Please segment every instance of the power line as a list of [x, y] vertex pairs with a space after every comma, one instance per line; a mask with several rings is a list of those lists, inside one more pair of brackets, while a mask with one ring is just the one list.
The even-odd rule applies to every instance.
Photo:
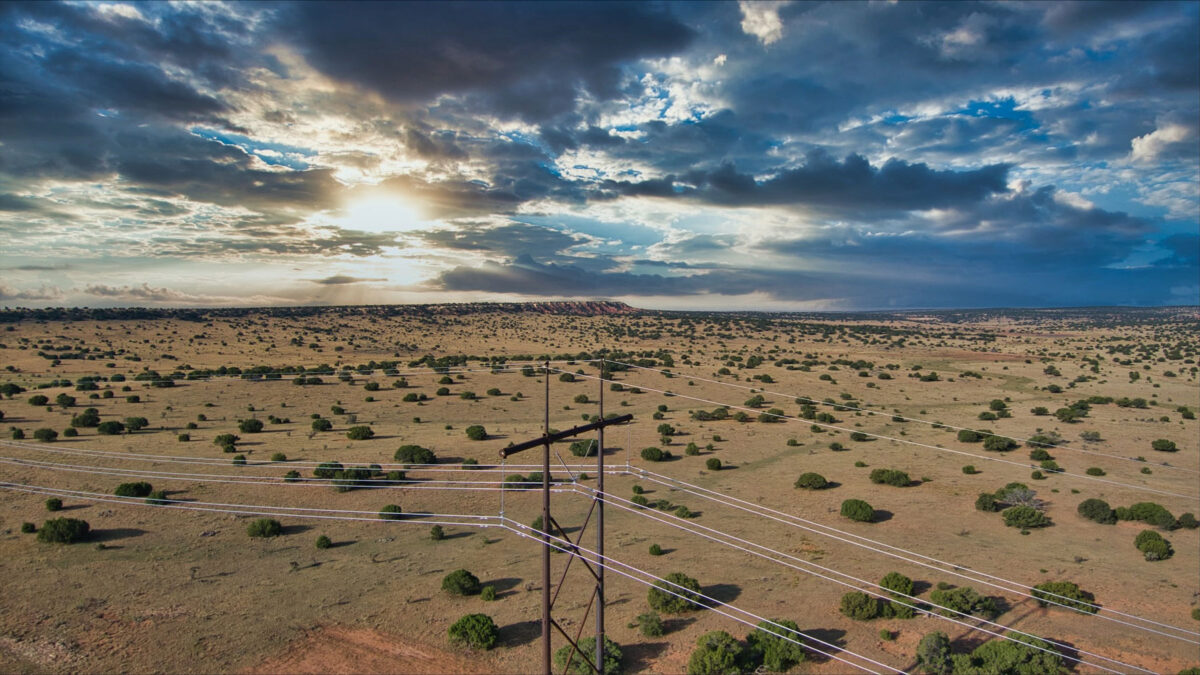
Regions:
[[[1022, 590], [1018, 590], [987, 581], [991, 579], [1024, 589], [1031, 586], [983, 572], [971, 571], [983, 579], [970, 576], [959, 571], [971, 569], [953, 562], [940, 560], [812, 521], [717, 492], [641, 468], [634, 468], [635, 472], [647, 480], [734, 508], [792, 527], [830, 538], [907, 562], [1025, 597], [1040, 599]], [[1200, 632], [1193, 631], [1098, 605], [1045, 591], [1046, 595], [1086, 606], [1097, 611], [1117, 615], [1180, 632], [1189, 635], [1200, 636]], [[1084, 612], [1047, 596], [1046, 602], [1062, 606], [1075, 611], [1188, 642], [1194, 641], [1125, 622], [1098, 613]], [[929, 561], [951, 568], [943, 569], [923, 560]], [[918, 559], [909, 558], [889, 550], [913, 556]]]

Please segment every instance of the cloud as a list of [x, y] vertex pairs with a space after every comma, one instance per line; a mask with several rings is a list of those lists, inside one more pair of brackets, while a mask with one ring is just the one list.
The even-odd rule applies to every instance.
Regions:
[[311, 279], [307, 281], [320, 285], [342, 285], [371, 282], [387, 281], [383, 278], [360, 278], [343, 275], [336, 275], [320, 279]]
[[30, 301], [61, 300], [65, 294], [60, 288], [44, 285], [36, 289], [16, 289], [0, 283], [0, 301], [21, 300]]
[[783, 36], [783, 24], [779, 16], [779, 2], [758, 0], [739, 0], [739, 8], [742, 14], [741, 28], [748, 35], [753, 35], [765, 46], [769, 45], [780, 40]]
[[612, 2], [558, 4], [521, 2], [489, 3], [426, 2], [357, 4], [351, 11], [339, 3], [307, 2], [289, 6], [280, 16], [276, 29], [280, 38], [296, 40], [310, 63], [333, 78], [354, 83], [402, 103], [428, 103], [443, 94], [476, 95], [495, 112], [539, 121], [573, 109], [578, 93], [606, 99], [616, 95], [620, 64], [645, 57], [667, 55], [688, 45], [693, 32], [661, 9], [638, 3]]
[[1167, 122], [1160, 125], [1151, 133], [1135, 138], [1131, 142], [1130, 159], [1143, 162], [1158, 160], [1167, 156], [1196, 158], [1198, 148], [1196, 123], [1188, 124], [1177, 122]]
[[127, 302], [139, 305], [190, 306], [270, 305], [293, 304], [286, 298], [258, 294], [233, 296], [198, 294], [187, 293], [164, 287], [151, 287], [147, 282], [137, 285], [112, 286], [101, 284], [90, 284], [75, 292], [112, 302]]

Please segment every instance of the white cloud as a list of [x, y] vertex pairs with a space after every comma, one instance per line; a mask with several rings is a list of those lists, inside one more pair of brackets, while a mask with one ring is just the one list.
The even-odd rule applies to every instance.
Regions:
[[739, 5], [743, 18], [741, 24], [742, 29], [746, 34], [756, 36], [764, 46], [769, 45], [781, 39], [783, 35], [783, 25], [778, 13], [779, 9], [785, 3], [781, 2], [754, 0], [740, 0]]
[[1178, 123], [1161, 124], [1151, 133], [1135, 138], [1131, 142], [1131, 148], [1130, 159], [1137, 161], [1150, 161], [1155, 159], [1172, 145], [1195, 139], [1195, 128]]

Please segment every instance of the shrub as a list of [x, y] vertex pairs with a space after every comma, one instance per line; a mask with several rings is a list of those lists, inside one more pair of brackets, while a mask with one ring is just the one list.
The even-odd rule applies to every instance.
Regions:
[[1153, 450], [1164, 452], [1176, 452], [1177, 448], [1175, 442], [1165, 439], [1157, 439], [1152, 442], [1151, 446]]
[[25, 434], [22, 429], [13, 427], [11, 430], [11, 435], [12, 439], [17, 440], [22, 440], [25, 438]]
[[1128, 519], [1144, 522], [1159, 528], [1168, 530], [1176, 528], [1177, 521], [1169, 511], [1157, 503], [1144, 502], [1134, 504], [1128, 508]]
[[[593, 668], [595, 661], [595, 638], [590, 636], [581, 638], [578, 642], [578, 648], [572, 656], [570, 645], [562, 647], [555, 652], [554, 661], [557, 672], [567, 672], [573, 675], [592, 675], [596, 672]], [[620, 646], [605, 636], [604, 643], [603, 664], [600, 670], [603, 675], [618, 675], [623, 672], [621, 664], [623, 655]]]
[[124, 431], [125, 427], [120, 421], [110, 420], [101, 423], [97, 425], [97, 433], [104, 435], [119, 435]]
[[580, 457], [595, 456], [599, 447], [596, 442], [592, 440], [578, 440], [571, 443], [569, 447], [570, 452], [573, 456]]
[[399, 463], [416, 465], [425, 464], [437, 464], [437, 459], [434, 453], [429, 449], [416, 445], [404, 445], [399, 448], [394, 455], [394, 461]]
[[683, 505], [679, 505], [673, 511], [674, 515], [680, 518], [690, 518], [694, 515], [687, 507]]
[[1196, 529], [1200, 524], [1194, 514], [1187, 512], [1189, 513], [1184, 513], [1179, 517], [1177, 522], [1178, 526], [1187, 529]]
[[1098, 467], [1090, 467], [1084, 472], [1088, 475], [1093, 476], [1103, 476], [1107, 473], [1102, 469]]
[[1010, 438], [993, 435], [984, 439], [983, 445], [984, 451], [1003, 452], [1010, 451], [1020, 446], [1017, 442]]
[[711, 457], [706, 460], [705, 464], [707, 469], [711, 471], [717, 471], [721, 470], [722, 466], [720, 459]]
[[902, 471], [891, 469], [876, 469], [871, 472], [870, 477], [871, 482], [877, 484], [886, 484], [899, 487], [904, 487], [909, 485], [911, 481], [907, 473]]
[[819, 474], [812, 472], [807, 472], [798, 477], [794, 484], [795, 488], [815, 490], [826, 488], [829, 484], [827, 480]]
[[492, 648], [498, 640], [498, 630], [492, 619], [488, 615], [476, 613], [463, 616], [448, 629], [449, 640], [454, 644], [470, 648], [487, 650]]
[[700, 450], [698, 445], [693, 442], [689, 442], [685, 449], [685, 455], [692, 456], [699, 455]]
[[980, 472], [972, 465], [966, 465], [962, 467], [962, 473], [969, 475], [974, 475]]
[[760, 664], [767, 672], [785, 672], [805, 660], [805, 653], [799, 642], [801, 638], [798, 625], [793, 621], [782, 619], [760, 622], [754, 631], [747, 635], [746, 641], [747, 645], [745, 659], [748, 671], [752, 667], [757, 668]]
[[1037, 461], [1045, 461], [1054, 459], [1049, 453], [1049, 452], [1042, 448], [1036, 448], [1030, 451], [1030, 459]]
[[90, 530], [90, 526], [86, 521], [70, 518], [55, 518], [57, 519], [46, 520], [41, 528], [36, 532], [38, 541], [53, 543], [73, 543], [86, 537]]
[[248, 525], [247, 530], [249, 536], [256, 538], [268, 538], [283, 535], [283, 528], [280, 522], [274, 519], [265, 518], [261, 518], [253, 521]]
[[121, 483], [114, 491], [114, 495], [121, 497], [147, 497], [153, 490], [152, 485], [147, 482], [133, 482], [131, 483]]
[[331, 430], [334, 426], [330, 420], [323, 418], [317, 418], [312, 421], [311, 425], [312, 431], [322, 432]]
[[223, 447], [235, 445], [238, 440], [240, 440], [238, 436], [231, 434], [220, 434], [213, 439], [214, 446], [215, 445]]
[[971, 654], [953, 657], [955, 672], [1014, 673], [1058, 673], [1063, 671], [1062, 659], [1060, 655], [1049, 643], [1027, 635], [1010, 632], [1005, 635], [1011, 640], [991, 640], [973, 650]]
[[1111, 524], [1115, 523], [1117, 519], [1113, 510], [1106, 501], [1093, 498], [1082, 501], [1077, 508], [1079, 515], [1090, 520], [1103, 524]]
[[78, 430], [74, 427], [67, 427], [63, 432], [63, 437], [73, 438], [78, 436]]
[[52, 442], [56, 440], [58, 436], [58, 432], [56, 430], [48, 428], [41, 428], [34, 431], [33, 436], [36, 440], [43, 442]]
[[663, 581], [656, 582], [648, 592], [648, 603], [652, 609], [664, 613], [680, 613], [688, 611], [695, 611], [703, 608], [700, 602], [699, 592], [701, 588], [697, 581], [680, 572], [668, 574]]
[[441, 589], [452, 595], [459, 596], [473, 595], [479, 593], [481, 587], [479, 579], [475, 575], [464, 569], [458, 569], [446, 575], [442, 580]]
[[643, 460], [655, 462], [663, 461], [671, 457], [671, 453], [660, 448], [652, 446], [650, 447], [642, 448], [640, 455]]
[[385, 520], [399, 520], [403, 519], [403, 514], [402, 509], [399, 505], [393, 504], [388, 504], [381, 508], [379, 514], [379, 518]]
[[34, 523], [28, 522], [23, 522], [21, 526], [21, 532], [27, 534], [32, 533], [36, 533], [37, 529]]
[[28, 400], [29, 405], [38, 407], [47, 405], [50, 399], [47, 396], [38, 394], [31, 397]]
[[948, 673], [952, 671], [950, 641], [947, 635], [941, 632], [935, 632], [924, 635], [917, 646], [916, 657], [917, 664], [923, 673]]
[[738, 641], [725, 631], [712, 631], [703, 635], [698, 639], [696, 647], [690, 655], [687, 670], [687, 675], [727, 675], [742, 672], [739, 663], [742, 653], [742, 646]]
[[858, 442], [865, 442], [871, 440], [869, 436], [862, 432], [852, 432], [850, 435], [850, 440]]
[[637, 616], [637, 621], [640, 632], [644, 637], [659, 637], [665, 634], [665, 626], [660, 616], [657, 612], [651, 611]]
[[264, 423], [258, 419], [251, 418], [251, 419], [240, 420], [238, 427], [242, 433], [258, 433], [262, 431], [264, 427]]
[[146, 498], [145, 503], [151, 505], [164, 505], [169, 503], [166, 492], [163, 490], [157, 490], [150, 493]]
[[81, 414], [73, 416], [70, 425], [73, 427], [97, 427], [100, 423], [99, 411], [95, 408], [87, 408]]
[[298, 482], [301, 477], [299, 471], [291, 470], [286, 472], [284, 476], [284, 481], [289, 483], [294, 482]]
[[852, 619], [859, 620], [870, 620], [876, 618], [880, 612], [880, 602], [878, 598], [859, 591], [853, 591], [842, 595], [839, 612]]
[[1051, 520], [1043, 513], [1037, 509], [1031, 506], [1019, 505], [1021, 506], [1014, 506], [1004, 510], [1002, 514], [1006, 525], [1010, 527], [1017, 527], [1023, 529], [1046, 527], [1051, 525]]
[[52, 512], [56, 512], [62, 509], [63, 503], [61, 499], [52, 497], [45, 501], [45, 507], [47, 511]]
[[177, 435], [177, 442], [190, 442], [191, 438], [189, 433], [182, 433]]
[[346, 435], [349, 440], [366, 440], [371, 439], [374, 435], [374, 431], [370, 426], [362, 425], [352, 426], [347, 430]]
[[874, 510], [869, 503], [858, 499], [849, 499], [842, 502], [840, 513], [843, 516], [861, 522], [872, 522], [874, 515]]
[[1148, 561], [1162, 560], [1173, 556], [1173, 550], [1169, 542], [1154, 530], [1144, 530], [1139, 533], [1135, 539], [1135, 547], [1144, 554], [1144, 558]]
[[1038, 600], [1040, 606], [1045, 607], [1049, 605], [1062, 606], [1093, 614], [1098, 613], [1099, 607], [1095, 605], [1095, 598], [1093, 594], [1079, 588], [1075, 583], [1067, 581], [1051, 581], [1034, 586], [1032, 590], [1033, 597]]
[[649, 554], [653, 556], [658, 556], [663, 555], [663, 550], [659, 544], [655, 543], [649, 547]]
[[232, 464], [240, 466], [245, 465], [247, 462], [245, 455], [239, 454], [232, 459]]
[[980, 435], [976, 432], [968, 429], [963, 429], [958, 431], [957, 436], [957, 441], [968, 443], [979, 442], [981, 439]]
[[946, 616], [956, 616], [955, 612], [981, 617], [990, 620], [999, 614], [994, 598], [981, 595], [971, 587], [945, 588], [940, 587], [931, 592], [930, 600], [933, 604], [946, 609], [938, 609], [939, 613]]

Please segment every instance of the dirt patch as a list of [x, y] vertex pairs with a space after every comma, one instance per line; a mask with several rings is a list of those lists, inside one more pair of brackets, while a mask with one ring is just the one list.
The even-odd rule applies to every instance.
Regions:
[[393, 673], [400, 674], [483, 673], [491, 671], [468, 658], [371, 630], [330, 627], [316, 630], [291, 643], [277, 655], [243, 672], [248, 675], [289, 674], [354, 674]]

